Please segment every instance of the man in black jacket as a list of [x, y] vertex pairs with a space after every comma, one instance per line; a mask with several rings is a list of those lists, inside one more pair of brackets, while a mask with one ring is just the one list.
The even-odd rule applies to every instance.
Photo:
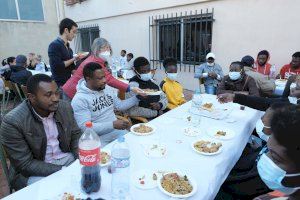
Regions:
[[26, 56], [22, 55], [18, 55], [16, 58], [16, 65], [10, 67], [11, 71], [11, 73], [9, 79], [15, 83], [17, 83], [21, 85], [26, 85], [27, 80], [32, 76], [32, 73], [26, 69], [27, 61], [27, 60]]
[[295, 104], [300, 104], [300, 76], [298, 76], [294, 78], [295, 82], [296, 83], [289, 83], [290, 87], [289, 97], [284, 96], [277, 98], [267, 98], [261, 97], [249, 96], [241, 94], [231, 94], [227, 93], [218, 95], [218, 99], [220, 103], [225, 103], [233, 101], [235, 103], [241, 104], [258, 110], [264, 111], [268, 109], [271, 105], [272, 104], [276, 102], [289, 102]]
[[38, 74], [31, 77], [28, 81], [27, 86], [28, 94], [28, 99], [24, 101], [17, 107], [10, 112], [4, 117], [0, 130], [0, 140], [6, 152], [11, 164], [9, 171], [10, 183], [13, 189], [18, 190], [55, 172], [60, 170], [63, 166], [67, 166], [77, 158], [78, 141], [81, 135], [81, 131], [77, 125], [73, 115], [73, 111], [71, 106], [68, 102], [60, 101], [59, 96], [58, 88], [56, 84], [49, 76], [42, 74]]
[[73, 40], [77, 32], [77, 24], [72, 20], [68, 18], [64, 18], [60, 23], [59, 26], [59, 30], [60, 36], [52, 42], [50, 44], [48, 48], [48, 53], [49, 59], [52, 75], [55, 81], [59, 87], [65, 84], [65, 83], [71, 76], [72, 71], [75, 70], [75, 66], [74, 62], [78, 60], [80, 56], [77, 56], [73, 57], [73, 52], [71, 48], [70, 49], [69, 41]]

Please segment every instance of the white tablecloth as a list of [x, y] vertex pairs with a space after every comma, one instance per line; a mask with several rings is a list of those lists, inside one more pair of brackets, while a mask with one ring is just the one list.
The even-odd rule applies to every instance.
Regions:
[[[157, 129], [153, 135], [145, 136], [137, 136], [130, 133], [126, 135], [126, 140], [129, 144], [131, 155], [131, 163], [130, 167], [131, 175], [133, 175], [135, 171], [143, 169], [156, 170], [177, 170], [188, 173], [197, 181], [198, 187], [198, 192], [189, 200], [213, 200], [220, 187], [239, 158], [255, 126], [256, 121], [261, 116], [262, 112], [246, 107], [245, 110], [240, 110], [239, 105], [231, 103], [226, 105], [233, 107], [233, 111], [228, 117], [238, 119], [233, 123], [228, 123], [224, 121], [210, 119], [202, 117], [201, 124], [202, 136], [196, 136], [199, 138], [205, 136], [205, 130], [209, 127], [225, 127], [235, 131], [237, 135], [230, 140], [223, 141], [223, 150], [220, 154], [213, 156], [206, 156], [195, 153], [191, 147], [191, 142], [197, 138], [185, 136], [182, 129], [189, 124], [182, 119], [188, 115], [188, 110], [191, 106], [191, 101], [171, 111], [156, 119], [151, 121], [150, 124], [154, 125]], [[33, 200], [38, 199], [60, 199], [57, 197], [65, 192], [70, 192], [77, 197], [86, 197], [80, 189], [80, 168], [78, 160], [72, 164], [72, 165], [33, 184], [5, 198], [6, 200], [29, 199]], [[165, 157], [155, 159], [146, 157], [143, 152], [140, 144], [144, 141], [158, 138], [167, 145], [167, 153]], [[130, 187], [131, 199], [136, 200], [170, 199], [157, 188], [149, 190], [139, 190], [132, 183]], [[106, 168], [102, 168], [101, 174], [102, 178], [102, 184], [99, 192], [90, 196], [91, 198], [101, 197], [110, 200], [111, 177]], [[215, 100], [215, 96], [205, 95], [204, 102], [209, 98], [211, 102]], [[109, 144], [104, 148], [109, 150], [113, 144]], [[177, 142], [182, 140], [182, 144]]]
[[44, 71], [31, 70], [27, 70], [29, 71], [33, 74], [31, 75], [40, 74], [45, 74], [51, 77], [52, 75], [51, 71], [43, 72]]

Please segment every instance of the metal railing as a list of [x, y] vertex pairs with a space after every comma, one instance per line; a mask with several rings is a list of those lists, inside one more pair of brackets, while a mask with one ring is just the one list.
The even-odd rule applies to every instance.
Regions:
[[213, 17], [214, 9], [210, 10], [206, 9], [204, 12], [202, 9], [199, 11], [195, 11], [175, 13], [152, 16], [149, 17], [149, 54], [151, 66], [153, 68], [161, 68], [163, 60], [167, 57], [172, 57], [178, 60], [179, 71], [186, 71], [191, 72], [191, 69], [195, 70], [195, 66], [205, 61], [205, 55], [211, 51], [213, 21], [214, 21]]

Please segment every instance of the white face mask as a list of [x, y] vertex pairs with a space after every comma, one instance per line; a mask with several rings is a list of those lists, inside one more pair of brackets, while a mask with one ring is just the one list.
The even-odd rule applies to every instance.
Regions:
[[150, 72], [146, 74], [138, 74], [140, 75], [140, 79], [144, 81], [150, 81], [148, 80], [152, 79], [152, 73]]
[[258, 172], [261, 178], [268, 187], [272, 190], [277, 190], [285, 194], [289, 195], [297, 191], [300, 187], [290, 188], [292, 187], [287, 187], [283, 186], [281, 182], [285, 177], [289, 177], [300, 176], [300, 172], [299, 174], [288, 174], [274, 163], [266, 154], [262, 154], [261, 158], [260, 159], [257, 164], [257, 166]]
[[290, 103], [293, 104], [297, 105], [298, 98], [297, 97], [293, 97], [289, 96], [288, 98]]
[[239, 72], [229, 72], [229, 78], [234, 81], [237, 80], [241, 78], [241, 73]]
[[290, 89], [292, 89], [296, 88], [296, 83], [292, 83], [290, 86]]
[[178, 76], [178, 73], [167, 73], [167, 77], [171, 80], [176, 81]]
[[265, 141], [267, 142], [270, 136], [265, 134], [263, 131], [264, 128], [270, 129], [271, 127], [264, 126], [264, 125], [261, 119], [259, 119], [256, 124], [256, 131], [260, 138]]
[[214, 66], [214, 62], [211, 63], [207, 62], [207, 65], [210, 66]]
[[110, 54], [111, 56], [110, 51], [105, 51], [103, 52], [102, 52], [98, 55], [105, 56], [110, 56]]

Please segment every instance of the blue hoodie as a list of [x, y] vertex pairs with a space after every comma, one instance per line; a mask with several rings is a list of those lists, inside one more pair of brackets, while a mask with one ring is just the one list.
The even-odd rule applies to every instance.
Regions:
[[84, 131], [85, 129], [85, 123], [89, 121], [93, 122], [93, 129], [99, 136], [110, 133], [115, 130], [113, 126], [113, 122], [117, 119], [114, 112], [114, 109], [121, 111], [124, 111], [138, 104], [139, 100], [134, 96], [128, 99], [124, 100], [120, 100], [116, 95], [113, 88], [106, 85], [105, 89], [100, 91], [95, 91], [87, 88], [85, 80], [81, 79], [78, 83], [77, 88], [77, 92], [72, 100], [71, 104], [73, 108], [75, 118], [79, 127]]

